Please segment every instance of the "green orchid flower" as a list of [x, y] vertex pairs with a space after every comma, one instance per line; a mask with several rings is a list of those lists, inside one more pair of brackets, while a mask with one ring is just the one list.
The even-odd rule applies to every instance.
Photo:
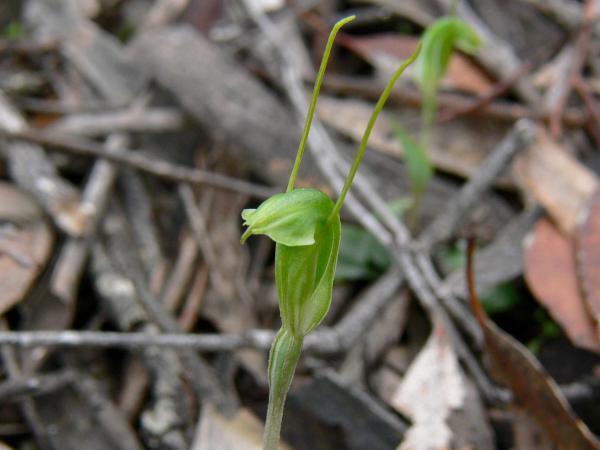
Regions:
[[251, 235], [266, 235], [276, 243], [275, 258], [275, 277], [282, 325], [272, 345], [269, 360], [269, 402], [265, 429], [264, 450], [277, 450], [285, 399], [290, 386], [301, 351], [304, 337], [320, 324], [330, 308], [341, 235], [340, 211], [363, 157], [369, 137], [377, 118], [389, 96], [395, 82], [406, 68], [418, 55], [419, 49], [403, 63], [389, 82], [375, 107], [360, 144], [357, 154], [339, 197], [336, 202], [318, 189], [295, 189], [294, 185], [305, 148], [326, 66], [336, 34], [342, 26], [355, 18], [351, 16], [336, 23], [329, 37], [317, 78], [297, 154], [286, 192], [272, 196], [255, 209], [247, 209], [242, 212], [243, 223], [247, 228], [240, 239], [243, 244]]
[[285, 193], [277, 194], [265, 201], [256, 209], [247, 209], [242, 212], [243, 223], [248, 227], [242, 238], [242, 243], [252, 234], [263, 234], [269, 236], [276, 243], [275, 270], [282, 323], [282, 327], [297, 337], [303, 337], [315, 328], [323, 319], [329, 308], [340, 239], [340, 223], [339, 214], [332, 216], [335, 204], [327, 195], [316, 189], [296, 189]]

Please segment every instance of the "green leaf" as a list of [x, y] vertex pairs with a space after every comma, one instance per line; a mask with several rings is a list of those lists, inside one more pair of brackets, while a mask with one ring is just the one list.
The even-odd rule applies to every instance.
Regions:
[[296, 189], [289, 192], [277, 194], [264, 201], [257, 209], [245, 209], [242, 214], [244, 225], [249, 227], [242, 236], [241, 240], [243, 244], [250, 235], [263, 234], [268, 236], [277, 243], [292, 247], [299, 246], [307, 246], [315, 243], [315, 233], [318, 225], [326, 221], [335, 205], [327, 195], [317, 189]]
[[455, 17], [445, 17], [437, 21], [428, 27], [422, 39], [422, 50], [415, 63], [415, 78], [427, 96], [434, 95], [438, 85], [446, 72], [453, 49], [457, 48], [467, 53], [474, 53], [481, 44], [480, 38], [469, 24]]
[[332, 295], [333, 284], [340, 242], [341, 227], [339, 215], [335, 214], [329, 221], [318, 224], [314, 236], [315, 244], [307, 246], [297, 246], [293, 247], [278, 243], [276, 246], [275, 263], [276, 278], [282, 322], [282, 326], [288, 330], [295, 336], [304, 336], [316, 327], [322, 321], [330, 307]]
[[488, 314], [496, 314], [506, 312], [513, 308], [520, 302], [521, 294], [517, 286], [514, 282], [506, 282], [497, 286], [481, 297], [481, 303]]
[[433, 168], [425, 149], [421, 146], [399, 125], [395, 124], [393, 128], [396, 135], [403, 147], [412, 191], [414, 197], [419, 197], [426, 189], [433, 175]]
[[[380, 243], [370, 232], [359, 226], [343, 223], [342, 228], [340, 248], [335, 279], [337, 281], [369, 280], [377, 277], [387, 270], [392, 265], [392, 257], [388, 249]], [[412, 198], [402, 197], [392, 201], [387, 205], [393, 213], [400, 217], [410, 209], [413, 204]]]
[[24, 25], [20, 22], [16, 21], [11, 21], [5, 27], [3, 31], [2, 30], [2, 34], [6, 39], [13, 40], [17, 40], [23, 38], [25, 35], [25, 29]]
[[364, 229], [355, 225], [345, 224], [342, 227], [341, 242], [337, 270], [335, 276], [336, 281], [344, 280], [348, 281], [355, 280], [368, 280], [376, 278], [390, 266], [392, 261], [389, 251], [376, 240], [374, 236]]
[[453, 245], [445, 246], [439, 249], [436, 255], [436, 257], [443, 273], [447, 274], [453, 271], [456, 271], [463, 268], [466, 263], [466, 258], [465, 249], [462, 245], [454, 244]]
[[551, 339], [561, 336], [562, 332], [560, 327], [550, 316], [547, 311], [540, 307], [538, 307], [533, 314], [533, 325], [538, 331], [537, 336], [527, 343], [529, 350], [536, 355], [540, 352], [541, 348]]

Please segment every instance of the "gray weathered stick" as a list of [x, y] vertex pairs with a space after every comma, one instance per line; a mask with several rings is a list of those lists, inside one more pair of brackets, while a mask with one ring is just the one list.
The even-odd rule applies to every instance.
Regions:
[[223, 189], [230, 190], [263, 198], [270, 196], [273, 192], [266, 187], [227, 176], [199, 169], [173, 164], [163, 160], [154, 159], [144, 155], [144, 151], [119, 148], [115, 148], [108, 152], [100, 145], [93, 141], [82, 138], [29, 129], [14, 132], [0, 129], [0, 138], [4, 137], [15, 140], [21, 140], [61, 149], [76, 154], [103, 158], [112, 162], [124, 164], [136, 169], [167, 179], [180, 182], [188, 182], [194, 184], [206, 184]]
[[135, 40], [130, 49], [131, 57], [152, 77], [175, 96], [188, 113], [215, 138], [224, 142], [238, 158], [262, 176], [277, 184], [283, 185], [286, 181], [297, 145], [300, 129], [291, 114], [275, 97], [272, 93], [213, 44], [188, 26], [176, 26], [148, 32]]
[[484, 191], [490, 187], [498, 176], [508, 165], [517, 152], [524, 148], [536, 135], [536, 125], [528, 119], [521, 119], [509, 132], [505, 137], [490, 153], [479, 169], [461, 189], [457, 195], [448, 202], [446, 206], [430, 224], [425, 230], [419, 240], [419, 245], [427, 250], [437, 243], [448, 239], [460, 224], [466, 213], [481, 196]]
[[64, 117], [50, 126], [50, 130], [57, 133], [90, 136], [100, 136], [118, 132], [133, 132], [156, 133], [179, 131], [185, 124], [184, 115], [178, 110], [174, 108], [149, 108], [134, 106], [126, 109], [105, 112], [89, 113], [77, 113]]
[[[84, 210], [89, 212], [88, 228], [85, 237], [79, 238], [70, 238], [61, 249], [52, 273], [50, 288], [53, 293], [67, 303], [74, 301], [79, 281], [84, 269], [84, 265], [88, 252], [91, 237], [104, 212], [117, 175], [117, 168], [112, 164], [106, 161], [98, 161], [93, 167], [88, 181], [83, 191], [80, 206]], [[122, 147], [127, 141], [124, 136], [115, 134], [110, 137], [106, 144], [106, 151], [110, 152], [114, 148]]]
[[[231, 351], [246, 348], [261, 350], [269, 349], [275, 333], [270, 330], [252, 330], [239, 334], [182, 334], [141, 332], [137, 333], [113, 332], [69, 331], [0, 332], [0, 344], [28, 347], [53, 346], [64, 347], [111, 347], [133, 349], [145, 349], [151, 347], [182, 349], [187, 348], [203, 352]], [[347, 351], [370, 325], [382, 308], [392, 299], [402, 283], [402, 275], [398, 270], [392, 269], [359, 295], [352, 309], [332, 328], [321, 327], [306, 338], [304, 351], [322, 354], [333, 354]], [[126, 328], [138, 324], [145, 319], [139, 309], [127, 307], [128, 300], [134, 293], [131, 282], [107, 268], [106, 257], [96, 249], [94, 253], [94, 263], [99, 289], [119, 310], [115, 311], [121, 322], [121, 327]]]
[[42, 148], [34, 143], [9, 141], [1, 139], [1, 133], [10, 133], [23, 131], [27, 126], [25, 120], [17, 110], [9, 101], [7, 97], [0, 92], [0, 150], [7, 156], [9, 172], [14, 181], [33, 196], [61, 229], [71, 235], [78, 236], [85, 231], [87, 224], [87, 218], [78, 207], [80, 193], [72, 184], [61, 178], [53, 164]]

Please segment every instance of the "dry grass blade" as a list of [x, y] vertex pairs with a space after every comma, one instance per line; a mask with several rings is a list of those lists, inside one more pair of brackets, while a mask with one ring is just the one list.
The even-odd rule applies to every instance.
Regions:
[[513, 392], [515, 401], [531, 415], [545, 430], [558, 450], [571, 450], [600, 449], [600, 443], [584, 423], [575, 416], [565, 398], [554, 381], [547, 374], [542, 366], [525, 347], [490, 321], [482, 307], [475, 288], [473, 265], [475, 245], [475, 241], [470, 239], [467, 264], [467, 280], [471, 307], [484, 332], [485, 346], [491, 361], [492, 370], [499, 381], [507, 385]]

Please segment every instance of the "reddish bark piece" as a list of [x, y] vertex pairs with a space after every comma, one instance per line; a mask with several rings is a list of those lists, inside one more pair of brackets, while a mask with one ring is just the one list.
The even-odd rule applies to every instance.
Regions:
[[577, 268], [581, 289], [589, 311], [595, 324], [595, 331], [596, 335], [600, 340], [600, 189], [591, 197], [587, 206], [581, 223], [576, 232], [576, 240], [575, 238]]
[[40, 214], [36, 220], [36, 206], [32, 199], [8, 183], [0, 183], [0, 213], [0, 217], [4, 217], [6, 221], [0, 227], [0, 316], [22, 300], [32, 283], [46, 263], [51, 251], [53, 240], [53, 236], [49, 226]]
[[576, 417], [554, 380], [549, 377], [541, 365], [528, 350], [511, 336], [500, 329], [487, 317], [480, 303], [475, 287], [473, 265], [475, 242], [470, 241], [467, 265], [467, 281], [471, 307], [484, 333], [485, 346], [490, 358], [492, 371], [498, 381], [510, 388], [513, 393], [515, 402], [531, 415], [544, 429], [558, 450], [600, 450], [600, 442], [583, 422]]
[[548, 309], [549, 313], [565, 332], [575, 346], [594, 351], [600, 352], [600, 342], [593, 322], [586, 308], [585, 302], [580, 292], [575, 267], [575, 254], [572, 243], [561, 234], [548, 219], [540, 219], [536, 224], [531, 235], [527, 237], [524, 254], [524, 272], [527, 283], [531, 291], [539, 302]]

